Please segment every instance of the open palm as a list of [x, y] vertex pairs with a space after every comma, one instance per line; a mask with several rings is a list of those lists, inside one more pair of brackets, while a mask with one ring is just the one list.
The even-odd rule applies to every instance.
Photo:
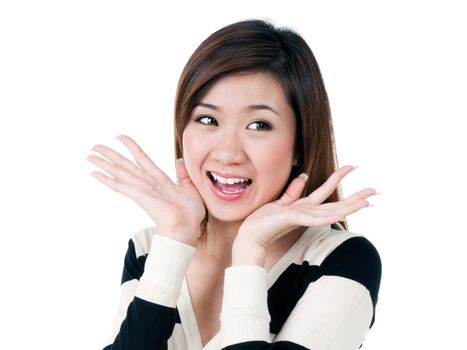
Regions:
[[96, 171], [90, 174], [112, 189], [133, 199], [153, 220], [158, 228], [159, 233], [188, 244], [195, 246], [199, 226], [205, 214], [205, 207], [202, 199], [188, 175], [184, 162], [177, 162], [176, 167], [177, 183], [173, 182], [146, 154], [131, 138], [125, 135], [121, 135], [117, 138], [128, 148], [134, 157], [137, 165], [113, 150], [103, 145], [96, 145], [92, 149], [108, 159], [104, 159], [95, 155], [87, 156], [88, 160], [112, 176], [110, 177], [103, 173]]
[[305, 186], [305, 180], [299, 176], [291, 182], [286, 191], [278, 200], [263, 205], [247, 217], [239, 228], [239, 235], [247, 237], [266, 247], [274, 241], [300, 226], [310, 226], [315, 227], [334, 223], [345, 219], [349, 215], [369, 205], [366, 198], [377, 193], [374, 189], [368, 188], [357, 192], [346, 199], [335, 202], [322, 204], [334, 191], [343, 177], [353, 170], [353, 166], [346, 166], [339, 169], [330, 176], [326, 182], [307, 197], [299, 198]]

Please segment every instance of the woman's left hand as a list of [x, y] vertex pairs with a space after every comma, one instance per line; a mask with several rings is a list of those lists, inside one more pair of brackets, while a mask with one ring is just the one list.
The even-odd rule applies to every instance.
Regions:
[[246, 218], [240, 227], [237, 237], [253, 241], [266, 248], [274, 241], [300, 226], [309, 226], [316, 227], [345, 220], [347, 216], [369, 205], [366, 198], [377, 193], [374, 188], [369, 188], [359, 191], [345, 199], [335, 202], [322, 204], [334, 191], [344, 176], [355, 168], [351, 166], [344, 166], [333, 173], [323, 185], [306, 197], [299, 198], [305, 186], [306, 180], [302, 177], [295, 178], [281, 197], [275, 201], [265, 204], [256, 210]]

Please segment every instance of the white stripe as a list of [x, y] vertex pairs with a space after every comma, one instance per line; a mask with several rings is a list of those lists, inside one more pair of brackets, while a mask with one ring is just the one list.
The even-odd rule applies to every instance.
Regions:
[[161, 305], [175, 308], [177, 300], [179, 296], [183, 279], [189, 264], [196, 252], [197, 248], [157, 234], [153, 236], [150, 251], [145, 263], [145, 269], [140, 281], [136, 292], [136, 296], [147, 301]]
[[143, 229], [134, 234], [133, 238], [133, 242], [135, 247], [135, 253], [137, 258], [138, 258], [147, 254], [148, 254], [151, 246], [153, 236], [155, 235], [157, 231], [156, 231], [155, 227], [147, 227]]
[[167, 349], [170, 350], [174, 350], [187, 349], [188, 345], [186, 341], [185, 335], [182, 328], [181, 324], [177, 323], [175, 323], [174, 328], [172, 334], [168, 340], [167, 343]]
[[235, 266], [225, 269], [224, 284], [222, 307], [220, 318], [221, 322], [221, 348], [234, 344], [242, 342], [263, 340], [269, 342], [271, 341], [269, 330], [270, 316], [267, 304], [267, 271], [262, 267], [254, 265], [243, 265], [241, 266]]
[[359, 347], [368, 331], [373, 313], [373, 308], [370, 294], [364, 286], [350, 279], [336, 276], [323, 276], [315, 282], [311, 283], [295, 307], [274, 341], [290, 341], [301, 345], [309, 349], [318, 350], [354, 350]]

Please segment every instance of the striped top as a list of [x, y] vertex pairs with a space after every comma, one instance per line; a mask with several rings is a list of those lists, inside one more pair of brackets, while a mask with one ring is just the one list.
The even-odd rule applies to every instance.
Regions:
[[381, 276], [381, 261], [377, 251], [370, 241], [362, 236], [343, 230], [342, 226], [337, 223], [307, 229], [295, 243], [276, 263], [269, 271], [255, 265], [229, 267], [225, 269], [220, 331], [203, 347], [185, 278], [185, 272], [196, 251], [195, 247], [158, 235], [155, 227], [146, 228], [136, 233], [130, 241], [125, 258], [118, 309], [109, 343], [103, 350], [117, 350], [164, 349], [173, 350], [262, 349], [266, 348], [328, 350], [358, 349], [373, 324]]

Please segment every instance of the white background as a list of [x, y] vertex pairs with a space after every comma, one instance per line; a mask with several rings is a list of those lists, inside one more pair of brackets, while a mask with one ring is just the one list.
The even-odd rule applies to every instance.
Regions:
[[371, 185], [383, 194], [371, 200], [375, 207], [363, 210], [349, 217], [349, 229], [367, 236], [379, 250], [383, 263], [383, 276], [374, 325], [364, 343], [363, 349], [449, 349], [464, 343], [467, 288], [460, 283], [465, 280], [466, 254], [461, 240], [466, 233], [465, 224], [465, 138], [467, 62], [466, 41], [466, 12], [458, 1], [306, 1], [197, 1], [158, 5], [149, 1], [86, 1], [1, 1], [0, 6], [0, 221], [1, 248], [0, 349], [100, 349], [106, 344], [117, 302], [123, 259], [129, 238], [139, 229], [153, 225], [149, 217], [133, 201], [111, 190], [87, 174], [98, 169], [84, 160], [93, 144], [102, 143], [130, 157], [129, 153], [113, 135], [127, 134], [134, 138], [161, 168], [174, 177], [172, 127], [175, 88], [182, 69], [192, 51], [212, 32], [239, 19], [264, 18], [296, 30], [306, 39], [320, 64], [331, 102], [340, 165], [355, 164], [360, 167], [342, 181], [344, 196]]

